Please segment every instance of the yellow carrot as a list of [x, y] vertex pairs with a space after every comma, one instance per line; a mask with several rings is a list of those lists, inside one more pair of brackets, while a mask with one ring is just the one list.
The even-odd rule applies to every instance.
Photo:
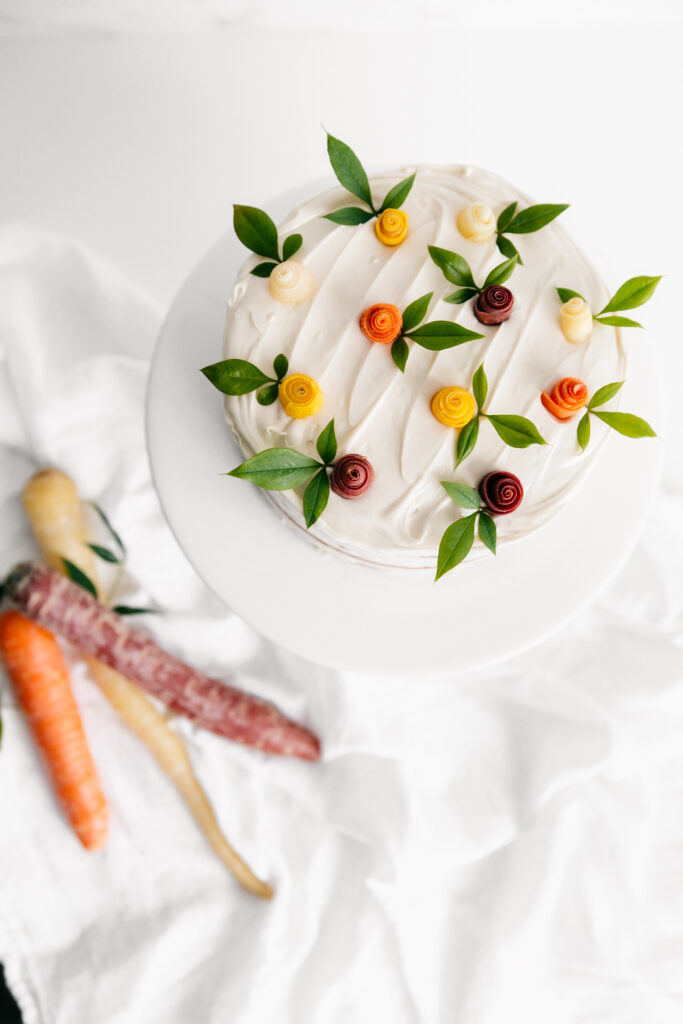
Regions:
[[[163, 715], [135, 684], [97, 660], [86, 658], [91, 675], [113, 707], [147, 747], [181, 794], [206, 838], [220, 859], [246, 889], [263, 898], [271, 898], [274, 892], [269, 885], [257, 878], [223, 836], [210, 803], [193, 771], [189, 757], [181, 740], [169, 727]], [[47, 563], [63, 571], [62, 557], [66, 557], [85, 572], [99, 589], [95, 562], [86, 540], [86, 532], [79, 495], [74, 482], [65, 474], [55, 469], [41, 470], [27, 482], [23, 496], [25, 512]], [[58, 527], [50, 526], [51, 521], [58, 523]]]

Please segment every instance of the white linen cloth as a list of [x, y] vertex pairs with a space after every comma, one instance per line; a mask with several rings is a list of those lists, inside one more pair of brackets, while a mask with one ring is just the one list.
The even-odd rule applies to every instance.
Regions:
[[167, 644], [210, 673], [235, 671], [240, 682], [316, 728], [324, 742], [324, 761], [316, 766], [264, 757], [175, 719], [229, 839], [278, 891], [269, 905], [244, 893], [213, 855], [174, 789], [76, 661], [72, 679], [111, 811], [110, 839], [107, 851], [89, 855], [78, 845], [55, 802], [25, 724], [5, 688], [0, 776], [0, 957], [28, 1024], [341, 1024], [388, 1021], [392, 1024], [680, 1024], [683, 1005], [683, 497], [676, 486], [662, 490], [650, 528], [618, 578], [592, 607], [552, 639], [503, 665], [446, 679], [391, 680], [341, 675], [303, 662], [267, 643], [208, 594], [178, 551], [161, 516], [149, 477], [143, 434], [144, 381], [161, 315], [138, 292], [76, 244], [19, 227], [0, 231], [0, 572], [35, 550], [20, 510], [20, 487], [38, 465], [58, 464], [74, 476], [83, 496], [103, 504], [130, 548], [125, 600], [154, 601], [168, 613], [145, 622]]

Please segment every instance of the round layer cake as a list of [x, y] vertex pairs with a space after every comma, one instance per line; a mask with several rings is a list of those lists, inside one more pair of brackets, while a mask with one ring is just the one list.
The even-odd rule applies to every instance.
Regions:
[[[375, 471], [372, 487], [352, 502], [332, 493], [323, 515], [307, 533], [312, 540], [356, 559], [394, 568], [434, 567], [441, 536], [459, 514], [440, 482], [454, 480], [475, 487], [488, 472], [503, 470], [518, 476], [525, 496], [514, 514], [497, 517], [499, 544], [526, 537], [562, 509], [594, 462], [609, 428], [595, 420], [590, 447], [579, 455], [575, 426], [556, 420], [539, 398], [563, 377], [580, 378], [591, 393], [606, 383], [625, 378], [626, 360], [617, 328], [596, 323], [589, 341], [571, 345], [560, 330], [557, 286], [575, 289], [597, 310], [610, 298], [600, 277], [555, 220], [536, 233], [514, 236], [523, 261], [506, 285], [515, 295], [511, 316], [498, 326], [484, 326], [475, 316], [472, 302], [455, 305], [442, 301], [455, 290], [430, 257], [429, 245], [462, 254], [479, 283], [502, 259], [494, 236], [485, 242], [466, 239], [457, 227], [458, 214], [474, 203], [490, 207], [496, 217], [513, 201], [525, 208], [532, 201], [496, 175], [469, 166], [420, 167], [404, 207], [409, 231], [401, 245], [385, 246], [377, 237], [374, 220], [353, 226], [334, 224], [323, 216], [349, 204], [349, 193], [337, 186], [295, 209], [278, 230], [281, 239], [296, 231], [304, 238], [296, 259], [313, 275], [310, 296], [297, 305], [273, 298], [268, 280], [250, 273], [261, 260], [253, 255], [243, 265], [230, 299], [225, 331], [224, 358], [248, 360], [268, 373], [278, 353], [289, 359], [289, 372], [313, 377], [322, 391], [322, 408], [309, 418], [291, 419], [279, 401], [264, 407], [253, 393], [225, 398], [228, 424], [246, 457], [273, 447], [289, 447], [316, 458], [316, 438], [333, 417], [340, 454], [364, 455]], [[446, 386], [472, 390], [473, 374], [483, 362], [488, 382], [486, 413], [528, 417], [547, 443], [520, 449], [507, 446], [484, 418], [474, 452], [455, 469], [457, 432], [435, 418], [431, 406], [434, 395]], [[408, 339], [409, 357], [403, 373], [392, 359], [390, 345], [370, 342], [360, 328], [361, 313], [378, 302], [403, 309], [427, 292], [433, 292], [426, 320], [450, 320], [485, 336], [443, 351], [429, 351]], [[295, 524], [305, 531], [301, 489], [266, 493]], [[369, 184], [377, 201], [410, 171], [372, 175]], [[485, 550], [477, 540], [469, 558]]]

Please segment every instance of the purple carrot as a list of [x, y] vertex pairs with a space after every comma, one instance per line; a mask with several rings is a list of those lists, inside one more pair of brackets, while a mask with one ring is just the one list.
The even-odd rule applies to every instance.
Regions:
[[83, 589], [54, 570], [28, 563], [17, 566], [6, 579], [6, 594], [22, 612], [42, 626], [141, 686], [175, 712], [186, 716], [197, 724], [231, 740], [274, 754], [316, 760], [320, 754], [319, 740], [313, 733], [288, 719], [273, 706], [251, 695], [202, 674], [160, 648], [153, 639], [129, 625], [125, 619], [105, 607]]

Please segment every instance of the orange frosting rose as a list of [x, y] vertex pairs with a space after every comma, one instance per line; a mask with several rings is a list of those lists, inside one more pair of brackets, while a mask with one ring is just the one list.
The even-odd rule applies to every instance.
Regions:
[[386, 303], [378, 303], [365, 310], [360, 317], [360, 327], [362, 332], [370, 341], [381, 343], [391, 343], [400, 335], [402, 328], [402, 316], [398, 308], [394, 305]]
[[579, 379], [568, 377], [559, 381], [553, 388], [550, 394], [541, 393], [541, 401], [545, 408], [560, 421], [570, 420], [577, 412], [587, 404], [588, 398], [588, 390], [585, 384]]

